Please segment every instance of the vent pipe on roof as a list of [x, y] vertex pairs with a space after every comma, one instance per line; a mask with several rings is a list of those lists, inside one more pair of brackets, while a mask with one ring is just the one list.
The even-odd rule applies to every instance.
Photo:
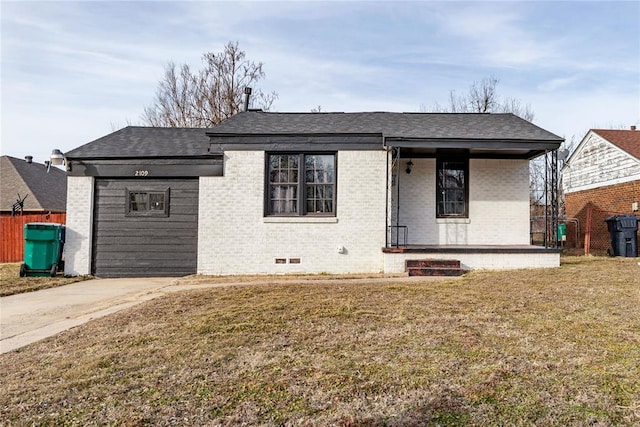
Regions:
[[637, 130], [636, 129], [636, 126], [634, 125], [633, 125], [629, 128], [633, 131]]
[[244, 110], [246, 113], [249, 109], [249, 104], [250, 96], [252, 92], [252, 88], [250, 87], [245, 87], [244, 91], [245, 95], [245, 99]]
[[33, 156], [32, 156], [28, 155], [30, 156], [25, 156], [25, 159], [26, 163], [31, 164], [33, 161]]

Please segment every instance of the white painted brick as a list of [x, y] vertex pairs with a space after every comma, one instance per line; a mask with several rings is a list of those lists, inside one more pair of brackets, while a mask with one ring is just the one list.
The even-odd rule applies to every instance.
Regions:
[[[469, 166], [469, 196], [470, 200], [468, 220], [436, 219], [436, 159], [415, 159], [411, 175], [404, 173], [404, 163], [400, 169], [400, 224], [408, 226], [408, 244], [475, 245], [514, 245], [529, 244], [529, 175], [528, 160], [518, 160], [471, 159]], [[396, 194], [394, 190], [393, 195], [395, 200]]]
[[[237, 151], [225, 153], [224, 177], [201, 177], [200, 182], [198, 272], [202, 274], [285, 273], [305, 272], [318, 273], [380, 272], [383, 268], [383, 257], [381, 249], [385, 243], [386, 175], [386, 153], [382, 151], [339, 151], [337, 158], [337, 217], [331, 220], [307, 218], [278, 222], [263, 218], [265, 152]], [[275, 264], [275, 258], [300, 258], [301, 264]], [[346, 249], [344, 254], [338, 253], [339, 245]]]
[[64, 249], [65, 267], [64, 274], [72, 276], [81, 275], [87, 275], [91, 273], [92, 224], [93, 220], [94, 177], [76, 177], [68, 176], [67, 181], [67, 202], [66, 233]]
[[[548, 252], [546, 253], [476, 253], [438, 253], [420, 254], [418, 258], [441, 259], [455, 259], [460, 261], [463, 268], [469, 270], [481, 270], [485, 269], [498, 270], [526, 269], [531, 268], [555, 268], [560, 266], [560, 254]], [[401, 253], [397, 254], [385, 254], [385, 263], [384, 272], [388, 274], [396, 274], [405, 272], [405, 261], [408, 259], [417, 259], [416, 254], [406, 253]]]

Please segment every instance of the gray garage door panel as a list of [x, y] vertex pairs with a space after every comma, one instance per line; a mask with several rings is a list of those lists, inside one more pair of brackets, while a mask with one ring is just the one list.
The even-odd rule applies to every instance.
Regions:
[[[182, 276], [196, 273], [197, 264], [198, 179], [151, 179], [137, 180], [115, 179], [95, 179], [95, 194], [92, 269], [94, 275], [101, 277], [131, 277]], [[169, 216], [155, 217], [126, 216], [126, 191], [164, 191], [169, 188]]]

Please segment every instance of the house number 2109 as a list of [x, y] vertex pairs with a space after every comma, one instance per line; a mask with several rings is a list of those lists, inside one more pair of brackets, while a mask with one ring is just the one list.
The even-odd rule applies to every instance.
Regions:
[[148, 176], [149, 172], [148, 170], [136, 170], [134, 176], [139, 177], [143, 177]]

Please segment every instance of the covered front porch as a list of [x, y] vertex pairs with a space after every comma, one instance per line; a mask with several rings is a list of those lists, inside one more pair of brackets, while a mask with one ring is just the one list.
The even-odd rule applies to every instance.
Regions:
[[530, 245], [530, 194], [529, 161], [543, 155], [548, 168], [544, 185], [550, 195], [557, 193], [557, 170], [557, 141], [442, 140], [388, 139], [386, 145], [388, 150], [387, 227], [386, 246], [382, 248], [385, 273], [401, 273], [407, 271], [407, 261], [430, 260], [458, 260], [463, 270], [487, 269], [551, 268], [559, 266], [560, 256], [556, 240], [558, 209], [557, 197], [545, 199], [550, 226], [543, 246]]

